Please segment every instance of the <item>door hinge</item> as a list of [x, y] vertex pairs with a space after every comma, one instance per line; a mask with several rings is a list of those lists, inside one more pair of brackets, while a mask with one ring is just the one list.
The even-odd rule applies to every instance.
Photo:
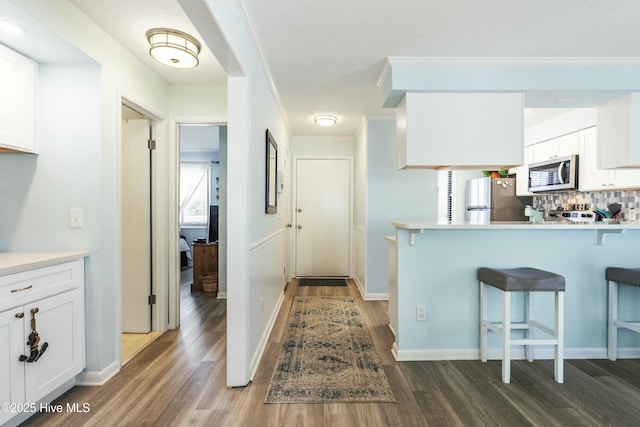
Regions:
[[153, 305], [156, 304], [156, 295], [149, 295], [148, 302], [149, 305]]
[[148, 142], [148, 149], [151, 150], [155, 150], [156, 148], [156, 141], [152, 139], [149, 139]]

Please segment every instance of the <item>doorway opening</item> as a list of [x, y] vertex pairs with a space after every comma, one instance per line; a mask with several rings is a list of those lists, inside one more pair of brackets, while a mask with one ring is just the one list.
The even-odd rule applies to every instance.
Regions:
[[208, 295], [213, 296], [210, 289], [205, 286], [203, 275], [217, 274], [217, 290], [215, 297], [219, 299], [226, 299], [226, 275], [224, 269], [224, 253], [226, 230], [225, 212], [226, 160], [227, 128], [226, 124], [206, 123], [177, 123], [177, 129], [179, 153], [178, 194], [179, 213], [178, 217], [180, 262], [180, 280], [177, 294], [181, 300], [178, 306], [178, 319], [180, 318], [179, 307], [186, 295], [208, 291]]
[[153, 268], [153, 221], [154, 217], [153, 202], [154, 133], [154, 119], [133, 104], [126, 103], [123, 99], [121, 123], [121, 237], [121, 290], [122, 324], [121, 360], [123, 366], [158, 337], [162, 332], [153, 330], [154, 313], [153, 306], [155, 302]]

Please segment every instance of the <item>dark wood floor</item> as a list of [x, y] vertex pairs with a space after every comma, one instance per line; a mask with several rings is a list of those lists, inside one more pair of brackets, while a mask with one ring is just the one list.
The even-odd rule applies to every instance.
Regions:
[[[87, 413], [38, 414], [25, 425], [68, 426], [247, 426], [404, 426], [640, 426], [640, 360], [568, 360], [565, 364], [565, 384], [554, 383], [552, 361], [512, 362], [512, 384], [506, 385], [501, 382], [500, 362], [494, 361], [485, 364], [478, 361], [395, 362], [389, 350], [393, 341], [388, 325], [386, 302], [363, 302], [353, 282], [347, 287], [298, 287], [295, 279], [287, 288], [285, 300], [254, 381], [248, 387], [231, 389], [225, 388], [226, 302], [190, 292], [187, 285], [182, 288], [182, 324], [181, 329], [167, 332], [123, 368], [118, 374], [102, 387], [76, 387], [61, 397], [56, 403], [89, 403], [91, 410]], [[263, 404], [280, 345], [280, 340], [294, 295], [317, 295], [354, 296], [359, 303], [398, 403], [394, 404]]]

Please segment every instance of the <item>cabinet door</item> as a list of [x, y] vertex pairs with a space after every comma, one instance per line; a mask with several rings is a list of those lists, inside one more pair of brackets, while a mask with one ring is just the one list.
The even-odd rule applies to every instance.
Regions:
[[575, 132], [570, 134], [559, 137], [533, 145], [534, 149], [534, 162], [538, 162], [559, 157], [562, 157], [579, 153], [580, 145], [580, 139], [579, 132]]
[[24, 363], [25, 374], [26, 402], [35, 402], [47, 395], [82, 371], [85, 365], [84, 354], [84, 327], [83, 292], [78, 288], [25, 306], [25, 316], [24, 321], [25, 335], [31, 333], [31, 322], [32, 310], [37, 309], [36, 317], [36, 328], [40, 337], [40, 345], [48, 343], [47, 351], [34, 363]]
[[0, 151], [13, 151], [36, 152], [35, 141], [35, 81], [37, 66], [35, 62], [5, 47], [0, 44], [0, 95], [0, 145]]
[[441, 166], [477, 166], [487, 169], [522, 164], [524, 97], [522, 93], [407, 93], [397, 108], [397, 157], [399, 169], [412, 168], [437, 168]]
[[635, 169], [618, 169], [612, 172], [612, 188], [619, 189], [640, 188], [640, 170]]
[[[0, 403], [24, 403], [24, 370], [23, 363], [19, 359], [25, 340], [23, 333], [23, 319], [18, 317], [24, 310], [20, 307], [0, 313], [0, 353]], [[12, 417], [16, 413], [0, 412], [0, 425], [2, 425]]]
[[558, 156], [558, 146], [556, 140], [549, 140], [533, 145], [533, 162], [535, 163], [546, 160], [554, 158]]
[[597, 133], [595, 127], [581, 132], [581, 148], [579, 156], [579, 187], [580, 191], [601, 191], [611, 189], [611, 172], [607, 170], [601, 170], [597, 168]]

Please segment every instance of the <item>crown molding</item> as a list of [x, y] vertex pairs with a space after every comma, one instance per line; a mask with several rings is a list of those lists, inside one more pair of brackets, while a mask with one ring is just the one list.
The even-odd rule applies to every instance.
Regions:
[[249, 36], [256, 51], [256, 55], [264, 73], [267, 84], [273, 96], [286, 127], [289, 135], [292, 135], [291, 127], [275, 82], [269, 66], [266, 60], [266, 56], [258, 35], [257, 30], [248, 6], [246, 0], [235, 0], [239, 7], [239, 11], [247, 26]]
[[382, 75], [386, 76], [389, 69], [395, 66], [505, 66], [640, 66], [640, 57], [388, 57], [385, 64]]

